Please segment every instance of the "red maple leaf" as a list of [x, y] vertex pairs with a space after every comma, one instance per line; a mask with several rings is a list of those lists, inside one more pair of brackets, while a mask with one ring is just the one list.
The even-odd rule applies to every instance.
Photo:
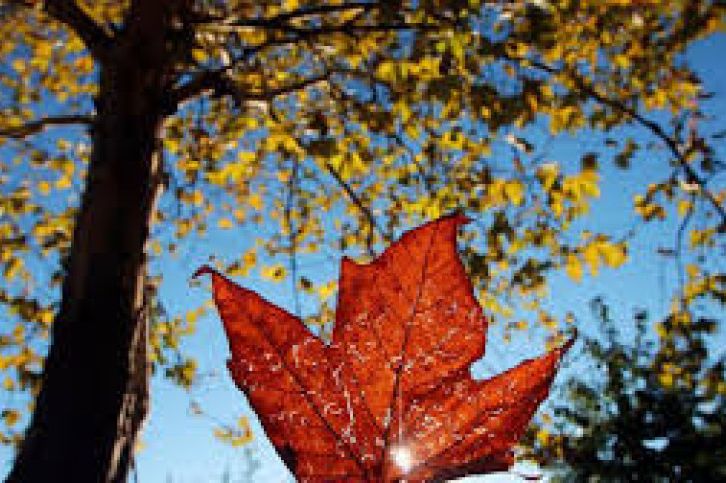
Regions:
[[547, 395], [561, 356], [572, 343], [531, 360], [488, 380], [474, 380], [469, 366], [484, 355], [486, 322], [456, 250], [457, 227], [468, 220], [462, 215], [451, 215], [408, 232], [372, 263], [361, 266], [345, 258], [342, 263], [336, 318], [330, 346], [313, 335], [298, 318], [204, 266], [196, 274], [212, 273], [214, 297], [229, 340], [232, 356], [228, 366], [237, 385], [246, 394], [277, 451], [295, 476], [301, 481], [428, 481], [507, 469], [513, 462], [512, 446], [517, 442], [538, 405]]

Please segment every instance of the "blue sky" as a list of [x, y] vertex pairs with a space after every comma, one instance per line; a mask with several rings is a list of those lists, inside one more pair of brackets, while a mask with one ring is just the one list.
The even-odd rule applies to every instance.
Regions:
[[[232, 482], [245, 481], [253, 462], [257, 467], [251, 481], [288, 482], [292, 480], [266, 439], [243, 396], [235, 387], [226, 370], [227, 344], [216, 312], [210, 311], [198, 321], [197, 332], [184, 341], [184, 350], [199, 360], [200, 380], [190, 391], [184, 391], [158, 376], [153, 379], [151, 415], [142, 439], [144, 448], [138, 456], [137, 473], [140, 482], [221, 482], [226, 474]], [[672, 223], [655, 223], [640, 226], [630, 245], [630, 262], [616, 271], [605, 270], [597, 277], [586, 276], [579, 285], [560, 275], [552, 277], [550, 296], [544, 303], [562, 318], [568, 310], [575, 312], [580, 330], [594, 332], [588, 310], [589, 301], [598, 294], [612, 303], [616, 319], [629, 320], [633, 308], [646, 308], [655, 319], [667, 310], [675, 276], [672, 263], [655, 254], [654, 247], [671, 245], [675, 228]], [[209, 283], [190, 286], [189, 276], [212, 255], [219, 257], [241, 253], [249, 247], [244, 241], [261, 235], [250, 228], [217, 232], [182, 249], [179, 258], [164, 261], [158, 268], [163, 275], [162, 297], [170, 313], [181, 314], [210, 298]], [[593, 204], [593, 214], [585, 219], [579, 228], [592, 228], [618, 236], [628, 231], [633, 224], [632, 197], [664, 164], [663, 157], [649, 153], [636, 159], [630, 172], [619, 171], [603, 158], [603, 193]], [[507, 369], [523, 359], [535, 356], [544, 351], [544, 331], [517, 332], [511, 344], [501, 344], [501, 331], [495, 326], [490, 332], [487, 354], [482, 362], [476, 364], [475, 374], [485, 376]], [[726, 112], [726, 67], [717, 60], [726, 48], [726, 35], [719, 35], [698, 43], [689, 51], [688, 60], [701, 74], [707, 89], [717, 94], [706, 106], [706, 110], [716, 114]], [[603, 137], [581, 135], [574, 138], [559, 137], [548, 150], [547, 158], [574, 165], [584, 152], [601, 150]], [[243, 448], [232, 448], [217, 441], [211, 433], [216, 421], [232, 424], [242, 414], [253, 420], [254, 442]], [[261, 293], [272, 302], [292, 310], [293, 304], [289, 283], [271, 284], [254, 274], [239, 282]], [[339, 260], [334, 255], [322, 254], [301, 260], [300, 274], [327, 279], [337, 278]], [[563, 376], [583, 370], [580, 345], [576, 345], [564, 363]], [[3, 448], [0, 452], [0, 473], [8, 470], [11, 460], [10, 452]], [[518, 477], [511, 472], [481, 481], [518, 481]], [[189, 409], [192, 399], [200, 404], [207, 416], [194, 416]], [[629, 127], [613, 134], [630, 134], [641, 140], [646, 133]], [[726, 343], [723, 328], [717, 339], [720, 346]], [[313, 313], [316, 307], [303, 305], [303, 313]], [[720, 179], [714, 186], [725, 186], [726, 180]], [[712, 131], [725, 128], [721, 124]]]

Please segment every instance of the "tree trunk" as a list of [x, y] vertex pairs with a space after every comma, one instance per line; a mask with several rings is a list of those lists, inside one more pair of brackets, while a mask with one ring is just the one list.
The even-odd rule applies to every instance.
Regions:
[[[76, 222], [68, 266], [63, 286], [61, 306], [52, 328], [52, 344], [46, 361], [42, 387], [26, 437], [7, 482], [125, 482], [132, 459], [135, 441], [148, 409], [147, 323], [144, 300], [145, 261], [144, 248], [148, 236], [155, 200], [159, 192], [162, 166], [159, 151], [159, 135], [164, 113], [161, 100], [165, 83], [163, 24], [147, 14], [136, 30], [130, 27], [101, 65], [96, 120], [92, 128], [93, 148], [85, 190]], [[165, 2], [140, 2], [146, 7]]]

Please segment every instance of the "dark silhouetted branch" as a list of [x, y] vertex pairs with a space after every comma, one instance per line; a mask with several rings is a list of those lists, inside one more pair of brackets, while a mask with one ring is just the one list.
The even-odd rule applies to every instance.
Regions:
[[348, 183], [344, 180], [340, 174], [330, 163], [326, 162], [325, 165], [326, 170], [332, 175], [335, 180], [344, 191], [351, 201], [361, 212], [368, 223], [369, 227], [368, 235], [366, 240], [368, 251], [371, 256], [375, 255], [373, 248], [373, 235], [374, 231], [378, 232], [382, 239], [386, 237], [379, 227], [370, 209], [365, 205], [357, 194]]
[[50, 127], [77, 125], [88, 125], [92, 124], [94, 117], [90, 115], [61, 115], [59, 116], [53, 116], [28, 122], [23, 125], [0, 128], [0, 136], [17, 139], [21, 139], [38, 133]]
[[245, 20], [236, 20], [234, 16], [229, 14], [221, 15], [198, 14], [194, 20], [199, 24], [216, 24], [244, 26], [258, 26], [287, 23], [306, 17], [317, 16], [321, 16], [353, 10], [368, 11], [382, 7], [382, 2], [349, 2], [337, 5], [323, 5], [305, 6], [289, 11], [280, 13], [270, 17]]
[[78, 6], [75, 1], [69, 0], [45, 0], [43, 3], [45, 12], [54, 19], [65, 24], [69, 27], [82, 39], [86, 46], [94, 57], [99, 60], [103, 60], [113, 39], [107, 34], [103, 28], [99, 25]]
[[194, 97], [206, 93], [216, 97], [229, 96], [239, 104], [249, 101], [271, 101], [280, 96], [298, 91], [320, 82], [326, 82], [329, 78], [331, 73], [327, 72], [317, 76], [313, 76], [293, 83], [264, 90], [245, 91], [243, 87], [236, 84], [234, 80], [227, 74], [228, 68], [202, 72], [188, 82], [174, 89], [170, 94], [168, 102], [168, 108], [173, 109], [179, 104]]

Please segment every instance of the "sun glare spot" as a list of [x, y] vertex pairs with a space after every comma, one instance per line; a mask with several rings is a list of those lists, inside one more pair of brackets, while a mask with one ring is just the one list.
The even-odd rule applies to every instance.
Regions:
[[409, 472], [413, 468], [414, 462], [413, 455], [411, 451], [408, 446], [402, 445], [392, 447], [390, 452], [392, 460], [395, 464], [404, 474]]

